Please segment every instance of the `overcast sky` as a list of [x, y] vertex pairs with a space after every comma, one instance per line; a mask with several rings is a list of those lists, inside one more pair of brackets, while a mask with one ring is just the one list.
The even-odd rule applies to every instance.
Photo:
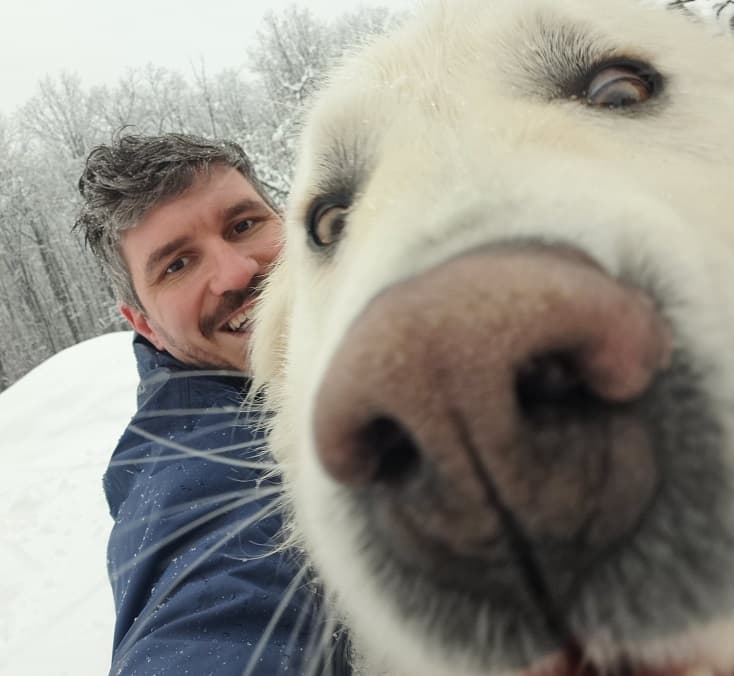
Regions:
[[267, 10], [281, 11], [294, 3], [311, 8], [320, 17], [328, 17], [364, 5], [382, 5], [397, 9], [413, 6], [411, 0], [205, 0], [197, 2], [182, 0], [123, 0], [117, 3], [100, 0], [3, 0], [0, 15], [0, 113], [11, 113], [35, 92], [38, 81], [47, 74], [55, 75], [64, 70], [78, 73], [86, 84], [114, 83], [127, 67], [141, 66], [149, 62], [190, 72], [192, 62], [198, 64], [203, 57], [207, 72], [214, 73], [225, 67], [245, 66], [246, 49]]

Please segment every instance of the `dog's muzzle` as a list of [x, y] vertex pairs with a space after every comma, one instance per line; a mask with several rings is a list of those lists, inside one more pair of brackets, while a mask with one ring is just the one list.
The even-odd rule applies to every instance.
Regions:
[[[581, 571], [633, 530], [653, 498], [659, 477], [650, 428], [635, 406], [670, 360], [672, 340], [667, 326], [648, 295], [609, 276], [584, 255], [567, 248], [505, 247], [459, 257], [392, 287], [375, 298], [352, 326], [332, 361], [316, 399], [314, 425], [319, 458], [330, 476], [354, 490], [368, 492], [379, 530], [396, 559], [438, 581], [471, 591], [529, 586], [537, 602], [561, 605]], [[524, 583], [513, 582], [519, 569]]]

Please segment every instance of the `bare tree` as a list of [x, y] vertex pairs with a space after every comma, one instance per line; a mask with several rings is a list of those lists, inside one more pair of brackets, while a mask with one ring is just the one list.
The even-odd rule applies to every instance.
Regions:
[[226, 70], [210, 76], [203, 62], [192, 66], [188, 78], [179, 72], [150, 64], [127, 72], [114, 84], [85, 89], [77, 75], [66, 73], [40, 81], [36, 94], [10, 120], [0, 116], [0, 350], [0, 390], [58, 350], [102, 332], [123, 328], [109, 281], [76, 234], [69, 232], [79, 205], [76, 184], [88, 151], [96, 144], [107, 141], [123, 126], [133, 126], [138, 133], [186, 132], [231, 138], [244, 145], [277, 202], [284, 202], [289, 187], [297, 134], [304, 105], [318, 86], [326, 68], [350, 45], [391, 24], [396, 17], [384, 9], [363, 9], [330, 23], [317, 20], [308, 10], [293, 8], [265, 18], [250, 56], [252, 72]]
[[89, 102], [89, 97], [82, 87], [79, 76], [63, 72], [56, 80], [46, 76], [39, 84], [38, 93], [24, 106], [21, 117], [22, 124], [30, 134], [46, 142], [62, 148], [74, 158], [84, 158], [90, 147], [90, 140], [98, 129]]

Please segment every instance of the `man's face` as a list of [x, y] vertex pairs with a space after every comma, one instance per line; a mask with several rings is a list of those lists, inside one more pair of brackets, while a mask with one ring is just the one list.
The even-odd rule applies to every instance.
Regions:
[[136, 331], [152, 342], [158, 349], [165, 350], [183, 362], [196, 365], [245, 369], [247, 343], [250, 333], [249, 321], [255, 298], [253, 292], [280, 249], [281, 219], [262, 199], [240, 172], [228, 166], [218, 165], [196, 179], [185, 192], [150, 209], [134, 227], [124, 232], [121, 247], [144, 312], [122, 304], [122, 312]]

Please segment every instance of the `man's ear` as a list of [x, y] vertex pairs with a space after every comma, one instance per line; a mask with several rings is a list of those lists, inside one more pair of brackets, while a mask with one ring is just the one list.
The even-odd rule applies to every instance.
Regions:
[[151, 326], [143, 312], [124, 303], [120, 303], [120, 311], [131, 326], [133, 330], [144, 337], [149, 341], [158, 349], [162, 351], [166, 349], [163, 344], [154, 328]]

